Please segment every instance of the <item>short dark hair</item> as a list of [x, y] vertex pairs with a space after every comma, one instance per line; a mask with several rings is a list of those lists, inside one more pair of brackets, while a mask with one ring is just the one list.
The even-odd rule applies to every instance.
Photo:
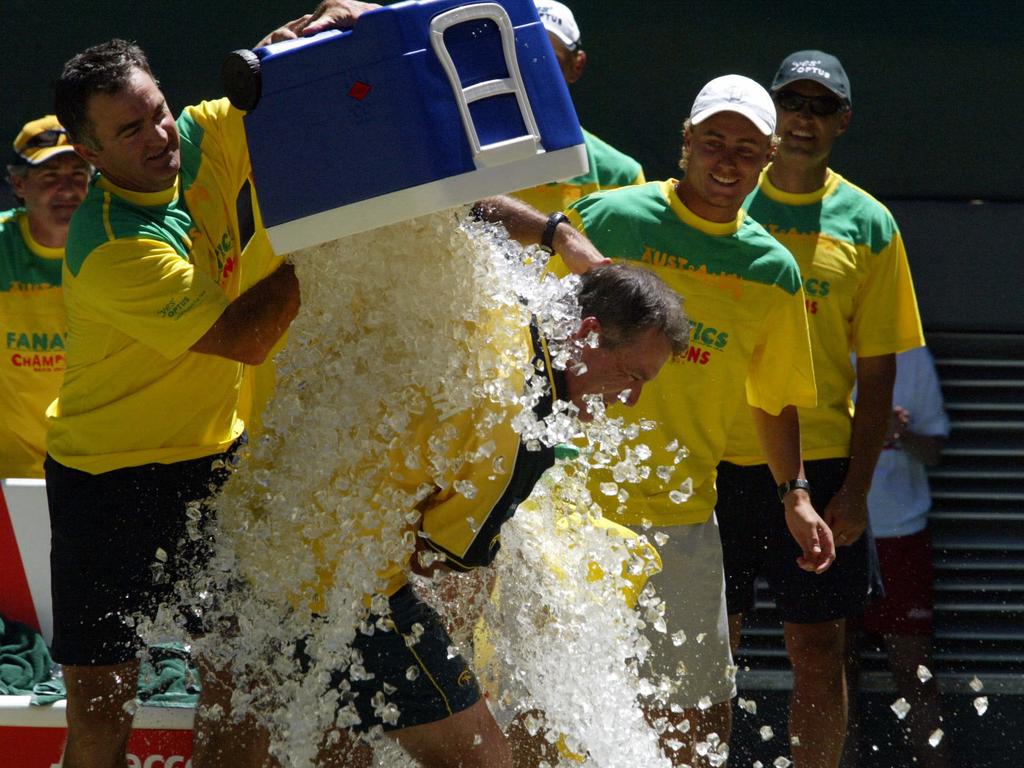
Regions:
[[578, 299], [583, 317], [592, 316], [598, 319], [603, 328], [602, 345], [613, 348], [629, 342], [638, 334], [652, 328], [664, 334], [671, 347], [673, 356], [680, 357], [688, 347], [690, 328], [684, 310], [683, 299], [654, 273], [641, 267], [627, 264], [611, 264], [592, 269], [580, 276]]
[[67, 61], [55, 86], [55, 112], [61, 125], [67, 130], [72, 142], [84, 144], [98, 149], [98, 143], [87, 113], [89, 98], [96, 93], [116, 94], [124, 88], [136, 69], [143, 71], [153, 77], [146, 55], [136, 43], [115, 38], [107, 42], [88, 48]]

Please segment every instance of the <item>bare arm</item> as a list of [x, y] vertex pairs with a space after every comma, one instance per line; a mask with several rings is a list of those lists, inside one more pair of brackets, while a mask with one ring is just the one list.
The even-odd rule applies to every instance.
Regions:
[[832, 529], [837, 545], [850, 545], [857, 541], [866, 529], [868, 520], [867, 497], [875, 467], [885, 439], [892, 412], [892, 393], [896, 369], [895, 354], [857, 358], [857, 402], [853, 420], [849, 468], [841, 488], [826, 507], [824, 517]]
[[[800, 450], [800, 436], [797, 409], [793, 406], [787, 406], [777, 415], [772, 415], [759, 408], [751, 408], [765, 458], [776, 484], [781, 484], [790, 480], [804, 477], [804, 473]], [[787, 525], [794, 539], [802, 549], [802, 556], [797, 559], [797, 563], [803, 570], [822, 573], [830, 566], [836, 555], [831, 531], [812, 506], [809, 494], [803, 490], [795, 490], [788, 493], [783, 500]]]
[[922, 435], [912, 432], [906, 432], [900, 439], [899, 444], [903, 450], [926, 466], [938, 466], [941, 462], [941, 455], [947, 439], [941, 436]]
[[902, 450], [925, 466], [937, 466], [941, 461], [941, 454], [946, 442], [945, 436], [921, 434], [912, 430], [913, 414], [896, 404], [893, 408], [893, 414], [890, 420], [886, 446], [890, 444]]
[[291, 264], [285, 263], [272, 273], [255, 284], [230, 303], [215, 323], [190, 349], [195, 352], [220, 356], [250, 365], [260, 365], [296, 317], [300, 304], [299, 284]]
[[[505, 196], [499, 196], [481, 200], [473, 207], [485, 220], [503, 224], [511, 237], [524, 245], [540, 244], [547, 222], [549, 214], [540, 211], [517, 199]], [[597, 266], [610, 263], [585, 236], [566, 223], [556, 226], [552, 246], [555, 251], [560, 254], [567, 267], [573, 272], [579, 274]]]

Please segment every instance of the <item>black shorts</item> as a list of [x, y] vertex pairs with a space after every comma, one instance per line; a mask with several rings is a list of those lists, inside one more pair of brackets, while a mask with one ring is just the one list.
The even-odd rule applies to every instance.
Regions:
[[[767, 465], [743, 467], [722, 461], [718, 466], [718, 502], [716, 508], [722, 541], [726, 582], [727, 611], [731, 615], [750, 612], [754, 606], [754, 581], [759, 575], [766, 578], [784, 621], [795, 623], [816, 623], [848, 617], [861, 611], [880, 583], [874, 540], [870, 530], [851, 546], [838, 547], [836, 560], [825, 573], [818, 575], [801, 570], [795, 563], [801, 551], [786, 526], [783, 506], [776, 495], [776, 484]], [[848, 459], [825, 459], [804, 462], [814, 507], [822, 516], [828, 503], [842, 485], [849, 465]]]
[[[176, 603], [175, 583], [186, 577], [207, 558], [210, 544], [200, 528], [211, 513], [205, 502], [224, 483], [235, 446], [226, 453], [169, 464], [152, 463], [93, 475], [63, 466], [48, 455], [44, 463], [51, 528], [51, 571], [54, 626], [52, 657], [65, 665], [110, 665], [134, 660], [143, 645], [133, 625], [138, 616], [154, 617], [159, 605]], [[188, 633], [197, 634], [202, 628], [195, 616], [184, 612], [179, 621]]]
[[[364, 733], [376, 726], [391, 731], [438, 721], [464, 710], [479, 701], [481, 694], [475, 677], [462, 655], [448, 655], [452, 642], [439, 615], [416, 596], [412, 588], [407, 584], [390, 597], [391, 614], [383, 623], [394, 628], [392, 632], [376, 629], [371, 636], [358, 632], [352, 646], [362, 655], [362, 667], [374, 676], [368, 680], [361, 674], [354, 680], [346, 673], [336, 673], [331, 679], [331, 686], [343, 692], [342, 702], [352, 700], [362, 722], [351, 729]], [[383, 706], [388, 704], [397, 708], [397, 721], [385, 716]], [[308, 658], [300, 644], [298, 651], [301, 666], [308, 669]], [[413, 641], [415, 623], [422, 628], [417, 641]], [[375, 624], [379, 617], [371, 615], [366, 624]], [[384, 693], [382, 702], [378, 693]]]

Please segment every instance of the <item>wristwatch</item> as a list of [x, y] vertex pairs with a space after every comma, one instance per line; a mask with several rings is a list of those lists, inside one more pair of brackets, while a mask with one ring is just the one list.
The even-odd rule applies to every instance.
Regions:
[[804, 490], [810, 493], [810, 484], [808, 480], [800, 478], [796, 478], [783, 483], [777, 486], [777, 493], [780, 501], [784, 501], [785, 496], [789, 493], [795, 490]]
[[541, 240], [540, 247], [548, 253], [554, 253], [553, 240], [557, 226], [563, 223], [569, 223], [568, 217], [563, 213], [559, 211], [551, 214], [548, 218]]

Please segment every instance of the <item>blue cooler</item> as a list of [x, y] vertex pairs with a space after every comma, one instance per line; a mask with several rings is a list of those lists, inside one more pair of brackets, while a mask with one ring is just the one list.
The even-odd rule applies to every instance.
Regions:
[[364, 14], [350, 31], [332, 30], [310, 37], [234, 53], [224, 65], [226, 94], [238, 108], [247, 110], [245, 125], [258, 201], [272, 243], [277, 253], [285, 253], [488, 196], [580, 175], [588, 170], [583, 138], [562, 74], [532, 0], [469, 2], [462, 0], [427, 0], [397, 3]]

